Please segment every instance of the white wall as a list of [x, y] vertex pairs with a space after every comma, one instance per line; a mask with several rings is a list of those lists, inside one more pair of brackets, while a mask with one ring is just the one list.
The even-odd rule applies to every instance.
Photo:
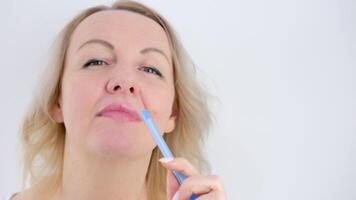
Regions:
[[[229, 199], [234, 200], [317, 200], [356, 200], [356, 86], [355, 80], [356, 68], [356, 2], [352, 0], [300, 0], [202, 1], [163, 1], [145, 0], [144, 2], [161, 12], [173, 24], [191, 55], [202, 71], [200, 75], [211, 91], [220, 100], [213, 106], [217, 120], [208, 143], [208, 153], [214, 173], [219, 175], [223, 178]], [[46, 59], [46, 52], [54, 36], [66, 22], [81, 10], [91, 5], [103, 3], [107, 4], [112, 1], [65, 0], [57, 1], [24, 1], [3, 0], [0, 15], [1, 72], [0, 83], [1, 98], [0, 103], [0, 193], [20, 190], [20, 148], [18, 140], [18, 131], [19, 123], [29, 101], [39, 73]]]

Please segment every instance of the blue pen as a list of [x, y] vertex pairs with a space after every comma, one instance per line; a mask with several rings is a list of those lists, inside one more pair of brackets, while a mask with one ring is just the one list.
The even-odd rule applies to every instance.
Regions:
[[[141, 116], [149, 129], [153, 137], [155, 142], [158, 146], [161, 152], [165, 158], [169, 159], [173, 159], [173, 155], [168, 146], [159, 132], [152, 119], [150, 113], [147, 109], [145, 109], [141, 111]], [[180, 184], [187, 178], [182, 174], [179, 172], [173, 171], [173, 173]], [[193, 193], [189, 200], [194, 200], [198, 197], [194, 194]]]

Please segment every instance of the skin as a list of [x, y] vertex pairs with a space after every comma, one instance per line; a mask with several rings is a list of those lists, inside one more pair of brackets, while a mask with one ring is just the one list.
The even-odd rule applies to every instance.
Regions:
[[[58, 105], [54, 109], [52, 115], [57, 122], [64, 122], [66, 129], [66, 135], [62, 185], [51, 196], [51, 200], [65, 200], [80, 199], [91, 200], [104, 199], [108, 200], [127, 199], [147, 199], [146, 195], [145, 178], [152, 150], [156, 146], [147, 128], [142, 121], [136, 122], [118, 121], [105, 117], [98, 117], [97, 113], [110, 103], [117, 103], [124, 104], [133, 109], [138, 109], [137, 101], [144, 105], [151, 113], [161, 133], [169, 134], [174, 128], [176, 117], [172, 110], [173, 101], [175, 96], [173, 75], [172, 58], [168, 40], [163, 29], [154, 21], [137, 13], [122, 11], [104, 11], [93, 14], [80, 23], [72, 35], [65, 62], [65, 66]], [[185, 158], [177, 158], [172, 161], [161, 160], [162, 165], [170, 170], [177, 170], [189, 177], [180, 187], [172, 174], [168, 172], [167, 198], [171, 199], [178, 190], [179, 199], [187, 199], [192, 192], [199, 194], [201, 199], [225, 199], [225, 194], [223, 190], [221, 180], [215, 176], [201, 176]], [[18, 194], [14, 199], [38, 199], [42, 186], [33, 187]], [[154, 71], [151, 66], [155, 67], [163, 76]], [[88, 64], [89, 59], [98, 59]]]

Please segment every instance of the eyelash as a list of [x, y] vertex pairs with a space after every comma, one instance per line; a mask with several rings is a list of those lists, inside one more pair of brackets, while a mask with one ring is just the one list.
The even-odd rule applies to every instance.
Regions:
[[[162, 78], [163, 78], [163, 76], [162, 74], [156, 67], [152, 66], [144, 66], [140, 68], [140, 70], [153, 74], [154, 74]], [[90, 59], [90, 60], [86, 62], [83, 66], [83, 68], [86, 68], [92, 66], [103, 65], [103, 64], [107, 65], [108, 63], [102, 60], [96, 59]]]
[[[144, 66], [139, 69], [142, 70], [146, 72], [154, 74], [162, 78], [163, 76], [162, 74], [156, 67], [152, 66]], [[150, 71], [147, 71], [148, 70]]]
[[[105, 64], [109, 64], [105, 62], [106, 61], [95, 59], [90, 59], [90, 60], [86, 62], [83, 66], [83, 68], [86, 68], [93, 65], [95, 66]], [[102, 64], [99, 64], [100, 63]]]

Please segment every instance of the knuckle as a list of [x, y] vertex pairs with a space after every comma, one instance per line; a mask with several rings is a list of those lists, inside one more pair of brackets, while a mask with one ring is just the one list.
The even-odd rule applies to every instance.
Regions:
[[217, 199], [221, 200], [225, 200], [226, 199], [226, 195], [222, 192], [218, 192], [216, 196], [217, 196]]
[[183, 197], [188, 196], [193, 193], [192, 185], [189, 184], [189, 182], [184, 181], [180, 187], [179, 187], [178, 191], [180, 195], [181, 196]]
[[221, 182], [221, 178], [217, 175], [210, 175], [210, 179], [214, 181], [215, 182]]
[[176, 157], [175, 160], [181, 163], [185, 164], [189, 163], [188, 160], [182, 157]]

